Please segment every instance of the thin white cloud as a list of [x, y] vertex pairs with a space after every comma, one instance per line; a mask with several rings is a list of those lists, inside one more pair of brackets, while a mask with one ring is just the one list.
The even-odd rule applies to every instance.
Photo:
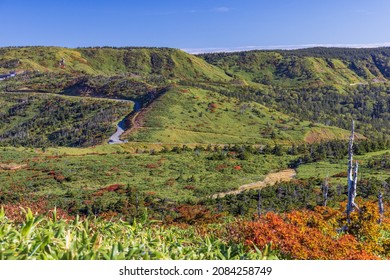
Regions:
[[227, 7], [218, 7], [212, 10], [213, 12], [222, 13], [226, 13], [230, 11], [231, 11], [231, 9]]
[[335, 47], [358, 48], [367, 48], [386, 47], [390, 47], [390, 41], [385, 43], [360, 44], [313, 44], [291, 45], [280, 45], [258, 46], [244, 46], [240, 47], [220, 48], [183, 48], [182, 50], [188, 53], [193, 54], [209, 53], [228, 52], [250, 51], [251, 50], [277, 50], [275, 49], [289, 50], [306, 48], [319, 47]]
[[146, 16], [165, 16], [181, 14], [193, 14], [198, 12], [199, 11], [192, 9], [194, 10], [190, 10], [174, 11], [170, 11], [152, 12], [144, 14]]

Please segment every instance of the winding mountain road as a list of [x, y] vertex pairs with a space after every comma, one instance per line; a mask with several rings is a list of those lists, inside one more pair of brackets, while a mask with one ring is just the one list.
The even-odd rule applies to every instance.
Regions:
[[119, 144], [127, 142], [127, 141], [120, 140], [120, 136], [124, 133], [127, 128], [126, 125], [126, 120], [130, 115], [135, 113], [139, 111], [141, 108], [141, 103], [138, 101], [126, 100], [122, 99], [117, 101], [127, 102], [131, 102], [134, 103], [134, 108], [132, 112], [127, 115], [118, 123], [116, 132], [112, 135], [110, 137], [108, 143], [111, 144]]

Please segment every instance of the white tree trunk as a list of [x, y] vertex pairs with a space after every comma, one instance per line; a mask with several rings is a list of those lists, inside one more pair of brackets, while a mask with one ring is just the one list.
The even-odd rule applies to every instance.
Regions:
[[358, 167], [358, 163], [356, 162], [354, 167], [353, 164], [353, 151], [354, 129], [354, 121], [352, 121], [352, 125], [351, 134], [349, 141], [348, 152], [348, 174], [347, 172], [348, 180], [348, 199], [346, 211], [347, 215], [347, 221], [349, 225], [350, 223], [350, 215], [352, 211], [353, 211], [355, 207], [358, 208], [354, 201], [357, 194], [357, 185]]
[[353, 183], [353, 187], [351, 191], [352, 193], [352, 206], [357, 209], [359, 210], [359, 209], [356, 203], [355, 204], [355, 200], [357, 193], [357, 187], [358, 169], [358, 163], [359, 162], [355, 161], [354, 172]]
[[324, 183], [323, 188], [322, 186], [323, 196], [324, 201], [323, 204], [325, 206], [327, 206], [328, 196], [329, 189], [328, 178], [327, 178]]
[[378, 204], [380, 217], [378, 222], [381, 223], [383, 218], [384, 209], [383, 202], [383, 196], [381, 192], [379, 192], [378, 197]]

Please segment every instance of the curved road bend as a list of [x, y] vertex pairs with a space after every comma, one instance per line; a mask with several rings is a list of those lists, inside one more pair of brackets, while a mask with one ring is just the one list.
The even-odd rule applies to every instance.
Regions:
[[126, 128], [126, 127], [125, 123], [128, 116], [134, 113], [139, 111], [141, 108], [141, 104], [139, 101], [125, 100], [118, 100], [120, 101], [133, 102], [134, 104], [134, 108], [132, 112], [131, 112], [127, 115], [118, 123], [116, 132], [110, 137], [108, 143], [111, 144], [118, 144], [127, 142], [126, 140], [124, 141], [120, 140], [120, 136], [125, 132]]

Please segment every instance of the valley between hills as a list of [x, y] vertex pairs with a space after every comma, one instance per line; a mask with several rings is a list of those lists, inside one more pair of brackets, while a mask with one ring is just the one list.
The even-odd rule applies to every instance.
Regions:
[[[390, 255], [390, 224], [387, 210], [390, 204], [390, 48], [355, 49], [349, 48], [314, 48], [294, 50], [274, 50], [192, 55], [180, 50], [167, 48], [111, 48], [9, 47], [0, 49], [0, 218], [0, 259], [388, 259]], [[360, 209], [352, 212], [349, 223], [345, 214], [348, 197], [348, 150], [352, 119], [355, 123], [353, 157], [359, 164], [356, 202]]]

